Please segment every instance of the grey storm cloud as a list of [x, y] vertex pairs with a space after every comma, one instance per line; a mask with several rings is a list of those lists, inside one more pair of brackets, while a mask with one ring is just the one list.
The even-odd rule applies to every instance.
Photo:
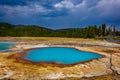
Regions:
[[116, 17], [120, 18], [120, 9], [119, 11], [120, 7], [120, 4], [119, 6], [120, 0], [101, 0], [96, 7], [99, 11], [101, 14], [101, 16], [106, 16], [114, 18], [118, 18]]
[[5, 21], [15, 23], [24, 23], [29, 24], [33, 23], [34, 24], [41, 25], [52, 28], [61, 28], [74, 27], [78, 27], [90, 25], [94, 25], [92, 24], [98, 25], [103, 23], [112, 24], [120, 25], [120, 4], [119, 6], [120, 0], [0, 0], [0, 21]]

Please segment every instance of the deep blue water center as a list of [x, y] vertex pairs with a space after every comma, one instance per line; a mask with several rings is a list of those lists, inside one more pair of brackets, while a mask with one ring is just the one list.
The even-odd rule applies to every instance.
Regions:
[[13, 44], [9, 43], [0, 43], [0, 51], [6, 50], [13, 46]]
[[48, 62], [55, 62], [63, 64], [71, 64], [84, 61], [90, 60], [95, 58], [99, 58], [103, 57], [101, 55], [90, 52], [81, 51], [73, 48], [56, 47], [47, 47], [45, 48], [34, 49], [29, 51], [28, 51], [24, 57], [24, 59], [34, 62], [41, 62], [39, 61]]

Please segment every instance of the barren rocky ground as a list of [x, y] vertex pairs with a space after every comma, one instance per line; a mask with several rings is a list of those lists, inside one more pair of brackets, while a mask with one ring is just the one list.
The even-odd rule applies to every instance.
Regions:
[[[24, 41], [19, 42], [19, 38], [16, 38], [18, 42], [16, 44], [11, 50], [13, 51], [9, 52], [0, 52], [0, 79], [6, 79], [25, 80], [31, 80], [50, 79], [57, 79], [80, 80], [90, 80], [88, 79], [95, 80], [119, 80], [120, 72], [120, 44], [112, 43], [105, 41], [90, 39], [70, 39], [65, 38], [61, 39], [59, 38], [55, 39], [51, 38], [36, 38], [38, 39], [30, 38], [24, 38]], [[56, 46], [71, 47], [76, 48], [80, 50], [89, 51], [93, 52], [98, 53], [105, 56], [103, 58], [95, 59], [85, 62], [70, 66], [64, 66], [64, 67], [45, 65], [46, 66], [40, 65], [35, 65], [31, 63], [25, 62], [17, 59], [12, 56], [16, 56], [15, 57], [19, 54], [23, 51], [30, 48], [33, 48], [45, 46], [54, 46], [52, 45]], [[20, 51], [22, 51], [21, 52], [17, 52]], [[34, 40], [34, 44], [33, 42]], [[33, 45], [35, 46], [32, 46]], [[100, 77], [101, 76], [103, 77]]]

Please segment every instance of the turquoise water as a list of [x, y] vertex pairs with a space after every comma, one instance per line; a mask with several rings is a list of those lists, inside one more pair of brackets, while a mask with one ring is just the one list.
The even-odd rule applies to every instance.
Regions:
[[53, 47], [48, 47], [46, 48], [41, 48], [28, 51], [26, 55], [25, 54], [24, 59], [34, 62], [38, 62], [42, 61], [47, 62], [55, 62], [65, 64], [70, 64], [89, 60], [96, 58], [100, 58], [102, 57], [101, 55], [90, 52], [79, 51], [79, 50], [72, 48], [67, 48]]
[[13, 46], [13, 44], [9, 43], [0, 43], [0, 51], [6, 50]]

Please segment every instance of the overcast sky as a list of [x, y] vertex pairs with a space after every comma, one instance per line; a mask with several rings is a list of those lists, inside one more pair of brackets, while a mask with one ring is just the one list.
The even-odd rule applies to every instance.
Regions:
[[62, 28], [67, 28], [84, 27], [88, 25], [99, 25], [103, 23], [106, 23], [107, 25], [114, 24], [119, 28], [120, 26], [120, 0], [0, 0], [0, 22], [9, 22], [15, 24], [23, 24], [40, 25], [49, 28], [55, 29]]

